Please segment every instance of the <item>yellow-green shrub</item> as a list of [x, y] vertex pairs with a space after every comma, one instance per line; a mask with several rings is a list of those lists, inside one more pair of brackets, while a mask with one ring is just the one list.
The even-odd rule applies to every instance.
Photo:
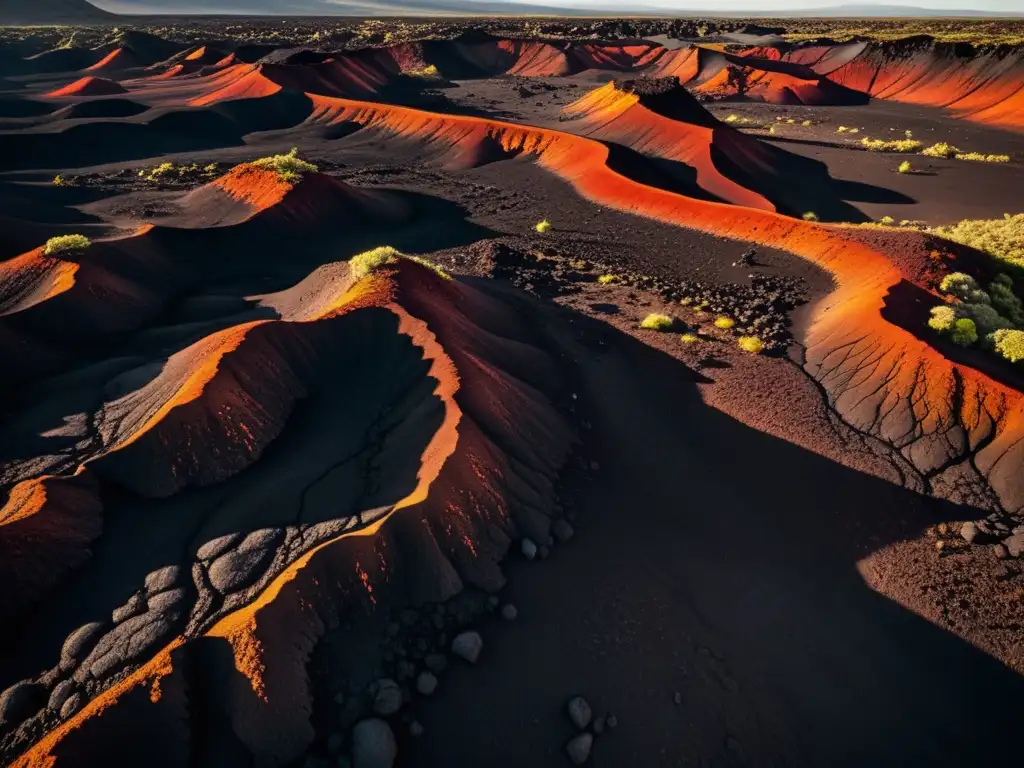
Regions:
[[282, 182], [293, 184], [299, 182], [304, 174], [318, 171], [317, 166], [299, 158], [297, 148], [293, 147], [289, 153], [261, 158], [251, 162], [253, 166], [274, 171]]
[[920, 154], [930, 157], [951, 159], [962, 151], [958, 148], [945, 142], [940, 142], [922, 150]]
[[1024, 362], [1024, 331], [1013, 329], [1002, 329], [994, 332], [991, 336], [991, 342], [995, 351], [1005, 359], [1012, 363]]
[[598, 277], [598, 283], [602, 285], [606, 285], [610, 284], [619, 280], [619, 276], [614, 274], [604, 274]]
[[353, 278], [360, 279], [388, 264], [394, 263], [403, 255], [392, 246], [383, 246], [358, 254], [349, 260]]
[[959, 318], [955, 323], [951, 333], [951, 340], [955, 343], [961, 346], [969, 346], [975, 343], [978, 339], [977, 329], [974, 321], [969, 318]]
[[939, 288], [942, 292], [947, 293], [962, 301], [975, 303], [989, 303], [989, 296], [981, 290], [973, 276], [959, 272], [947, 274], [940, 283]]
[[45, 244], [43, 254], [50, 256], [65, 252], [83, 250], [87, 248], [91, 245], [91, 241], [85, 236], [78, 234], [67, 235], [50, 238]]
[[861, 140], [860, 144], [870, 151], [883, 152], [911, 153], [920, 150], [922, 146], [922, 142], [911, 139], [892, 140], [874, 139], [866, 137]]
[[405, 70], [404, 74], [415, 77], [428, 78], [435, 78], [439, 77], [439, 69], [433, 64], [416, 69]]
[[966, 153], [959, 153], [955, 155], [955, 159], [962, 160], [989, 163], [1007, 163], [1010, 159], [1009, 155], [993, 154], [988, 154], [972, 152]]
[[700, 339], [695, 333], [689, 332], [681, 335], [680, 340], [683, 344], [693, 344], [699, 342]]
[[725, 330], [731, 329], [735, 325], [735, 321], [733, 319], [726, 316], [719, 316], [714, 320], [714, 324], [717, 328]]
[[751, 336], [743, 336], [738, 338], [737, 343], [740, 349], [751, 354], [758, 354], [764, 350], [765, 345], [763, 341], [757, 337]]
[[944, 333], [951, 331], [956, 323], [957, 318], [957, 314], [953, 307], [946, 305], [939, 305], [930, 310], [931, 317], [928, 321], [928, 326], [937, 332]]
[[543, 234], [548, 232], [552, 227], [551, 222], [545, 219], [535, 225], [535, 230], [539, 233]]
[[988, 253], [999, 260], [1007, 262], [1024, 270], [1024, 213], [1014, 215], [1004, 214], [1003, 219], [979, 220], [964, 220], [954, 225], [936, 228], [930, 231], [941, 236]]
[[650, 313], [641, 323], [641, 328], [662, 331], [670, 329], [674, 324], [674, 319], [667, 315], [656, 313]]

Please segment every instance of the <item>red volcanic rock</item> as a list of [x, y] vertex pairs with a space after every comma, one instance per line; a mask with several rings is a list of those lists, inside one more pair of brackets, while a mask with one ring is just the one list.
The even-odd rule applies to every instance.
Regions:
[[0, 591], [0, 618], [10, 618], [18, 611], [38, 600], [67, 574], [89, 558], [91, 543], [102, 531], [102, 509], [97, 486], [86, 473], [76, 477], [42, 477], [24, 481], [14, 486], [0, 512], [0, 577], [19, 588]]
[[51, 98], [56, 98], [90, 96], [102, 96], [123, 94], [129, 92], [116, 81], [94, 76], [86, 76], [66, 86], [48, 93], [44, 96]]
[[935, 43], [928, 39], [891, 42], [859, 43], [835, 46], [810, 46], [796, 49], [783, 55], [772, 49], [757, 49], [751, 53], [758, 56], [770, 55], [781, 60], [806, 66], [836, 84], [880, 98], [909, 103], [948, 108], [955, 116], [1018, 131], [1024, 124], [1024, 51], [1017, 49], [976, 50], [969, 47]]
[[[447, 599], [467, 583], [494, 590], [504, 582], [497, 564], [517, 534], [546, 540], [554, 511], [553, 483], [570, 447], [571, 433], [545, 393], [559, 386], [556, 363], [537, 345], [516, 309], [404, 259], [356, 281], [345, 263], [326, 266], [287, 292], [263, 297], [283, 318], [238, 326], [212, 336], [171, 360], [154, 381], [109, 410], [110, 451], [99, 467], [100, 478], [115, 477], [148, 494], [158, 489], [159, 472], [178, 483], [199, 480], [198, 472], [236, 478], [239, 491], [260, 474], [239, 472], [260, 459], [259, 448], [236, 454], [228, 435], [261, 446], [275, 438], [303, 386], [315, 386], [315, 371], [348, 350], [361, 362], [346, 375], [349, 384], [368, 374], [372, 378], [340, 401], [355, 413], [386, 409], [373, 434], [373, 490], [363, 499], [361, 471], [336, 475], [331, 494], [316, 504], [317, 513], [341, 518], [285, 557], [286, 538], [258, 531], [205, 549], [225, 590], [253, 582], [247, 598], [227, 602], [217, 621], [192, 640], [169, 633], [165, 616], [153, 610], [130, 618], [98, 639], [75, 678], [121, 669], [142, 647], [150, 658], [40, 740], [15, 765], [65, 764], [64, 754], [96, 762], [122, 741], [124, 717], [135, 723], [131, 743], [152, 745], [177, 726], [192, 694], [182, 678], [181, 654], [199, 646], [223, 650], [211, 663], [223, 683], [221, 703], [246, 749], [287, 762], [304, 755], [314, 736], [308, 725], [312, 693], [301, 669], [334, 612], [400, 594], [415, 603]], [[305, 497], [301, 487], [287, 480], [273, 494]], [[252, 509], [248, 493], [225, 502]], [[115, 467], [110, 461], [133, 453], [132, 466]], [[351, 515], [345, 497], [365, 511], [357, 519]], [[168, 475], [168, 451], [182, 459]], [[329, 386], [343, 395], [346, 381], [332, 381]], [[206, 580], [207, 560], [194, 565]], [[235, 574], [234, 564], [254, 570]], [[358, 438], [361, 429], [343, 431]]]
[[[895, 446], [927, 472], [940, 457], [949, 474], [954, 466], [990, 485], [1006, 509], [1024, 509], [1024, 480], [1006, 468], [1024, 463], [1024, 395], [972, 369], [950, 361], [914, 333], [885, 321], [881, 312], [890, 290], [904, 280], [920, 280], [920, 275], [892, 262], [885, 249], [863, 241], [857, 234], [764, 211], [697, 200], [639, 184], [607, 167], [608, 148], [575, 135], [479, 118], [432, 114], [399, 107], [322, 98], [316, 100], [315, 120], [330, 123], [350, 122], [370, 126], [413, 140], [428, 142], [435, 152], [447, 144], [447, 152], [467, 152], [474, 142], [495, 141], [506, 151], [534, 155], [545, 168], [571, 182], [580, 194], [609, 206], [710, 233], [778, 248], [794, 253], [831, 272], [839, 287], [818, 305], [806, 337], [807, 369], [830, 394], [837, 412], [857, 428]], [[928, 249], [922, 242], [915, 250], [924, 263]]]
[[190, 228], [237, 224], [247, 221], [257, 222], [276, 228], [300, 228], [305, 231], [346, 223], [356, 226], [369, 221], [398, 221], [407, 214], [406, 208], [385, 193], [353, 187], [326, 175], [314, 172], [304, 174], [300, 182], [294, 183], [282, 180], [274, 170], [243, 163], [216, 180], [185, 195], [181, 201], [183, 213], [176, 222]]
[[761, 194], [732, 180], [716, 166], [716, 154], [754, 173], [773, 173], [771, 159], [757, 140], [720, 123], [698, 103], [673, 77], [611, 83], [593, 91], [564, 109], [564, 115], [574, 120], [574, 132], [626, 145], [642, 153], [677, 161], [695, 169], [697, 186], [718, 198], [740, 205], [775, 211], [775, 206]]
[[85, 70], [88, 72], [109, 72], [138, 67], [141, 63], [136, 55], [131, 49], [124, 47], [119, 47], [112, 50], [99, 61]]

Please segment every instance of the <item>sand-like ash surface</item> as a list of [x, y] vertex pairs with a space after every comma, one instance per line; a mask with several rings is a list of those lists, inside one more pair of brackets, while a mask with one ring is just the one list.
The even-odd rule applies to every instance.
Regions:
[[[110, 30], [5, 32], [0, 41], [0, 566], [0, 763], [27, 767], [126, 764], [249, 766], [620, 765], [1013, 765], [1019, 762], [1019, 703], [1024, 697], [1024, 402], [1021, 371], [978, 347], [958, 348], [925, 325], [944, 275], [964, 270], [987, 286], [1002, 267], [918, 227], [857, 226], [888, 216], [934, 224], [1002, 214], [1021, 176], [1024, 54], [1015, 46], [956, 47], [936, 39], [785, 42], [785, 27], [727, 22], [616, 20], [299, 22], [286, 31], [265, 20]], [[896, 173], [902, 154], [867, 152], [856, 137], [897, 137], [911, 135], [1010, 157], [1004, 164], [914, 157], [915, 174]], [[573, 725], [565, 705], [585, 696], [594, 717]]]

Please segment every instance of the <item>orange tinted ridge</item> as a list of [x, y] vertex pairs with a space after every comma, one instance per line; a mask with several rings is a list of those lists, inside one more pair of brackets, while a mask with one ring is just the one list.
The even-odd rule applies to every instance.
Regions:
[[[434, 393], [443, 403], [445, 414], [441, 424], [423, 452], [416, 485], [408, 495], [394, 504], [389, 512], [362, 529], [345, 532], [314, 547], [286, 568], [248, 605], [224, 617], [206, 632], [206, 636], [224, 638], [231, 645], [236, 670], [242, 674], [258, 697], [265, 702], [272, 695], [265, 677], [267, 672], [263, 645], [258, 636], [261, 614], [319, 553], [342, 539], [354, 536], [374, 536], [395, 511], [422, 503], [428, 498], [430, 487], [458, 445], [458, 426], [463, 414], [454, 398], [459, 386], [459, 376], [454, 364], [425, 323], [411, 315], [395, 302], [396, 281], [404, 274], [406, 280], [435, 279], [434, 275], [424, 267], [406, 262], [381, 270], [359, 281], [338, 301], [316, 319], [335, 317], [364, 307], [379, 306], [392, 311], [399, 319], [398, 332], [409, 337], [431, 363], [427, 375], [438, 382]], [[77, 714], [46, 735], [13, 764], [14, 768], [50, 768], [58, 762], [57, 748], [66, 736], [117, 703], [122, 696], [140, 685], [150, 686], [150, 701], [157, 702], [160, 696], [159, 680], [172, 671], [171, 653], [187, 641], [179, 636], [144, 666], [95, 698]]]
[[[963, 364], [953, 363], [915, 335], [884, 320], [880, 314], [888, 292], [903, 279], [913, 280], [880, 251], [853, 239], [840, 228], [789, 218], [775, 213], [692, 199], [638, 183], [607, 168], [608, 149], [604, 145], [572, 134], [475, 117], [435, 114], [407, 108], [309, 95], [315, 106], [310, 122], [349, 122], [380, 128], [395, 135], [450, 147], [486, 139], [498, 141], [505, 150], [535, 155], [539, 164], [572, 184], [582, 196], [609, 207], [720, 236], [776, 248], [801, 256], [833, 273], [839, 286], [816, 307], [807, 336], [807, 369], [830, 392], [841, 415], [854, 427], [901, 443], [935, 439], [953, 423], [970, 431], [972, 417], [964, 401], [975, 398], [996, 421], [996, 436], [974, 454], [975, 465], [989, 480], [1000, 499], [1014, 509], [1024, 489], [1024, 478], [1002, 469], [1024, 460], [1024, 404], [1020, 393]], [[905, 424], [917, 423], [920, 429], [907, 437]]]

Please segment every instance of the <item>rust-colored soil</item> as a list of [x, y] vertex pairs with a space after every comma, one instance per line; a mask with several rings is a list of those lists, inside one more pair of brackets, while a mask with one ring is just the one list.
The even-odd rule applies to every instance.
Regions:
[[[986, 286], [1001, 268], [983, 254], [911, 228], [856, 228], [868, 204], [908, 204], [885, 175], [834, 168], [828, 158], [869, 154], [833, 136], [831, 110], [878, 121], [914, 104], [915, 128], [991, 138], [1015, 149], [1010, 162], [976, 171], [1005, 201], [1020, 180], [1021, 52], [952, 50], [932, 43], [667, 48], [651, 40], [468, 35], [331, 51], [190, 37], [187, 44], [133, 32], [98, 47], [11, 53], [24, 76], [0, 117], [0, 158], [19, 170], [0, 177], [6, 234], [0, 251], [0, 577], [0, 759], [25, 768], [118, 764], [318, 766], [356, 758], [353, 727], [376, 709], [398, 736], [399, 765], [564, 765], [564, 700], [580, 692], [623, 722], [595, 743], [593, 764], [1013, 765], [1024, 665], [1024, 401], [1021, 372], [978, 346], [957, 349], [925, 325], [945, 274], [966, 270]], [[486, 639], [479, 672], [457, 667], [429, 701], [421, 673], [459, 664], [453, 638], [480, 628]], [[520, 617], [506, 635], [486, 615], [512, 600]], [[380, 704], [381, 679], [396, 681], [401, 713]], [[723, 116], [728, 109], [773, 120], [779, 132]], [[640, 327], [652, 312], [673, 319], [666, 333]], [[739, 336], [763, 340], [763, 356], [741, 351]], [[87, 235], [88, 247], [59, 249], [64, 234]], [[411, 717], [428, 729], [418, 743], [410, 734]]]

